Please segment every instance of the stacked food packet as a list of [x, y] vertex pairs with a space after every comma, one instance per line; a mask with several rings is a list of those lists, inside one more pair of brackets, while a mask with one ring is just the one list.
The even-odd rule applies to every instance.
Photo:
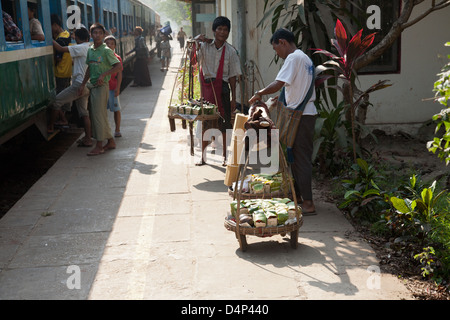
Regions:
[[[249, 227], [269, 227], [280, 226], [295, 223], [296, 221], [296, 213], [297, 213], [294, 201], [288, 198], [275, 198], [271, 199], [254, 199], [244, 200], [240, 201], [239, 219], [241, 223], [243, 222]], [[235, 200], [230, 204], [232, 217], [236, 217], [237, 213], [237, 201]], [[298, 205], [297, 208], [298, 212], [301, 213], [301, 209]]]
[[[272, 175], [264, 174], [253, 174], [246, 177], [243, 184], [242, 192], [246, 193], [259, 194], [268, 194], [280, 191], [284, 191], [287, 186], [288, 181], [284, 181], [283, 178], [282, 173]], [[241, 182], [237, 183], [233, 183], [233, 191], [237, 184], [238, 188]]]
[[219, 108], [215, 105], [200, 99], [197, 100], [192, 100], [185, 104], [178, 104], [169, 106], [169, 114], [174, 116], [175, 115], [215, 115]]

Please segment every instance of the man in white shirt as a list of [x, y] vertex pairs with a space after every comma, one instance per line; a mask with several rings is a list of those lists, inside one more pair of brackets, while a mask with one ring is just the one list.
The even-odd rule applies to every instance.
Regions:
[[59, 45], [56, 41], [53, 41], [54, 49], [60, 52], [68, 52], [72, 58], [73, 64], [72, 84], [67, 88], [58, 94], [55, 101], [52, 106], [52, 110], [50, 122], [48, 128], [48, 134], [52, 133], [53, 129], [53, 125], [58, 115], [61, 111], [61, 106], [67, 103], [71, 103], [75, 101], [79, 115], [83, 120], [85, 132], [85, 137], [78, 141], [80, 147], [92, 147], [93, 145], [91, 129], [91, 124], [88, 109], [89, 89], [85, 87], [81, 96], [78, 95], [78, 90], [82, 83], [88, 66], [86, 62], [87, 53], [90, 46], [90, 35], [87, 29], [83, 27], [75, 31], [75, 39], [77, 44], [63, 47]]
[[[263, 95], [268, 95], [279, 92], [284, 86], [285, 90], [285, 107], [292, 109], [296, 109], [305, 99], [312, 83], [315, 69], [311, 59], [296, 46], [294, 34], [286, 29], [279, 29], [273, 35], [270, 41], [277, 55], [285, 61], [275, 80], [265, 88], [254, 93], [254, 95], [249, 101], [250, 105], [261, 99]], [[293, 147], [294, 159], [292, 166], [292, 171], [295, 182], [296, 193], [301, 196], [302, 201], [302, 210], [304, 214], [315, 214], [315, 207], [312, 196], [312, 159], [314, 130], [317, 112], [314, 102], [316, 98], [315, 91], [311, 97], [305, 107], [299, 126]]]

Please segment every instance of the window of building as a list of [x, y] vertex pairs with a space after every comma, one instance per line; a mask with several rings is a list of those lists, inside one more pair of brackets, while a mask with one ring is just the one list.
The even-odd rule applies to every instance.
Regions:
[[[361, 22], [361, 26], [358, 26], [358, 30], [363, 27], [363, 36], [376, 32], [375, 40], [372, 47], [376, 45], [387, 35], [400, 12], [400, 0], [387, 1], [361, 0], [361, 9], [352, 9], [355, 14]], [[401, 45], [401, 38], [399, 37], [391, 47], [385, 51], [383, 55], [374, 62], [360, 70], [358, 74], [370, 74], [399, 73], [401, 65], [401, 57], [400, 53]], [[371, 5], [373, 9], [369, 9]]]

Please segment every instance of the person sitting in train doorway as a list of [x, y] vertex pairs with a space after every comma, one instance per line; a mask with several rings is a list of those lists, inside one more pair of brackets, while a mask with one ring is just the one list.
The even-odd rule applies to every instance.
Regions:
[[[240, 61], [237, 51], [234, 47], [227, 43], [231, 28], [231, 22], [227, 17], [219, 16], [213, 22], [212, 29], [214, 33], [214, 39], [208, 39], [204, 34], [194, 37], [199, 44], [197, 48], [201, 68], [200, 75], [202, 94], [205, 100], [218, 106], [222, 118], [219, 122], [219, 130], [221, 131], [223, 140], [223, 155], [224, 159], [222, 165], [226, 167], [227, 134], [227, 130], [232, 130], [231, 117], [236, 108], [236, 88], [237, 80], [242, 73]], [[202, 152], [201, 161], [195, 165], [205, 165], [205, 151], [209, 141], [204, 141], [202, 133]], [[205, 132], [209, 124], [204, 121], [202, 131]]]
[[114, 112], [115, 132], [113, 137], [122, 137], [120, 128], [121, 124], [121, 109], [119, 97], [121, 88], [122, 80], [123, 65], [121, 57], [115, 52], [116, 46], [117, 44], [115, 36], [109, 35], [104, 40], [105, 44], [113, 51], [116, 57], [121, 63], [121, 70], [117, 73], [112, 75], [109, 84], [109, 88], [108, 109], [112, 112]]
[[161, 72], [168, 71], [169, 66], [171, 58], [171, 48], [169, 40], [169, 36], [168, 36], [164, 34], [162, 35], [161, 50]]
[[27, 3], [28, 11], [29, 27], [31, 36], [31, 40], [44, 41], [45, 41], [45, 36], [40, 21], [36, 18], [37, 12], [37, 5], [38, 4], [29, 2]]
[[127, 56], [134, 52], [136, 53], [136, 58], [134, 64], [134, 84], [130, 87], [138, 87], [140, 86], [145, 87], [152, 86], [152, 82], [150, 76], [148, 65], [150, 57], [149, 51], [146, 44], [145, 39], [142, 35], [143, 31], [142, 27], [136, 26], [134, 31], [135, 41], [135, 47], [130, 51], [126, 54]]
[[73, 61], [73, 67], [72, 84], [57, 95], [54, 103], [52, 103], [52, 107], [48, 129], [49, 134], [53, 133], [54, 129], [54, 124], [61, 109], [62, 105], [75, 101], [77, 108], [79, 117], [82, 119], [84, 127], [85, 135], [82, 139], [78, 140], [78, 147], [92, 147], [93, 145], [91, 125], [88, 109], [89, 89], [85, 88], [83, 91], [81, 96], [79, 96], [78, 91], [84, 79], [87, 67], [86, 62], [87, 55], [90, 45], [90, 36], [89, 31], [83, 27], [75, 30], [75, 37], [76, 45], [62, 47], [55, 41], [53, 41], [54, 50], [64, 53], [68, 51]]
[[[90, 117], [92, 125], [92, 129], [93, 137], [96, 141], [95, 147], [86, 155], [90, 156], [102, 155], [105, 151], [115, 149], [116, 145], [109, 123], [107, 111], [107, 107], [109, 92], [109, 82], [111, 75], [121, 71], [121, 64], [113, 52], [104, 42], [106, 31], [104, 26], [99, 23], [94, 23], [90, 29], [91, 37], [94, 43], [89, 49], [87, 54], [86, 63], [88, 65], [85, 76], [77, 93], [81, 96], [86, 86], [90, 89]], [[107, 140], [106, 145], [102, 146], [105, 140]]]
[[[58, 94], [70, 86], [72, 73], [72, 60], [69, 52], [59, 52], [55, 50], [54, 57], [55, 72], [56, 90], [56, 94]], [[52, 13], [51, 18], [51, 24], [53, 39], [62, 47], [66, 47], [70, 45], [71, 41], [70, 33], [62, 28], [62, 22], [58, 15]], [[67, 103], [62, 106], [58, 116], [59, 116], [59, 120], [53, 124], [57, 126], [67, 127], [69, 123], [66, 117], [65, 113], [71, 111], [71, 104]]]

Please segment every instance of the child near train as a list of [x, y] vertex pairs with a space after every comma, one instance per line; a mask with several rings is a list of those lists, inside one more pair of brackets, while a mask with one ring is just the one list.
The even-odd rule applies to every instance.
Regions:
[[[113, 52], [104, 42], [106, 32], [105, 28], [102, 24], [96, 23], [90, 27], [91, 37], [94, 43], [88, 50], [86, 62], [88, 66], [85, 76], [79, 91], [80, 96], [86, 85], [90, 90], [90, 98], [91, 104], [90, 115], [92, 126], [92, 130], [93, 136], [96, 141], [95, 147], [86, 155], [90, 156], [102, 155], [105, 151], [115, 149], [116, 145], [109, 123], [107, 111], [107, 107], [109, 92], [109, 82], [111, 75], [121, 71], [121, 64]], [[107, 139], [106, 145], [102, 144]]]
[[117, 58], [121, 64], [121, 70], [117, 73], [112, 75], [109, 84], [109, 90], [108, 109], [112, 112], [114, 112], [115, 132], [113, 137], [122, 137], [120, 128], [121, 122], [121, 109], [119, 97], [121, 88], [123, 67], [122, 59], [115, 51], [115, 49], [117, 44], [115, 36], [109, 35], [104, 40], [105, 44], [112, 50]]

